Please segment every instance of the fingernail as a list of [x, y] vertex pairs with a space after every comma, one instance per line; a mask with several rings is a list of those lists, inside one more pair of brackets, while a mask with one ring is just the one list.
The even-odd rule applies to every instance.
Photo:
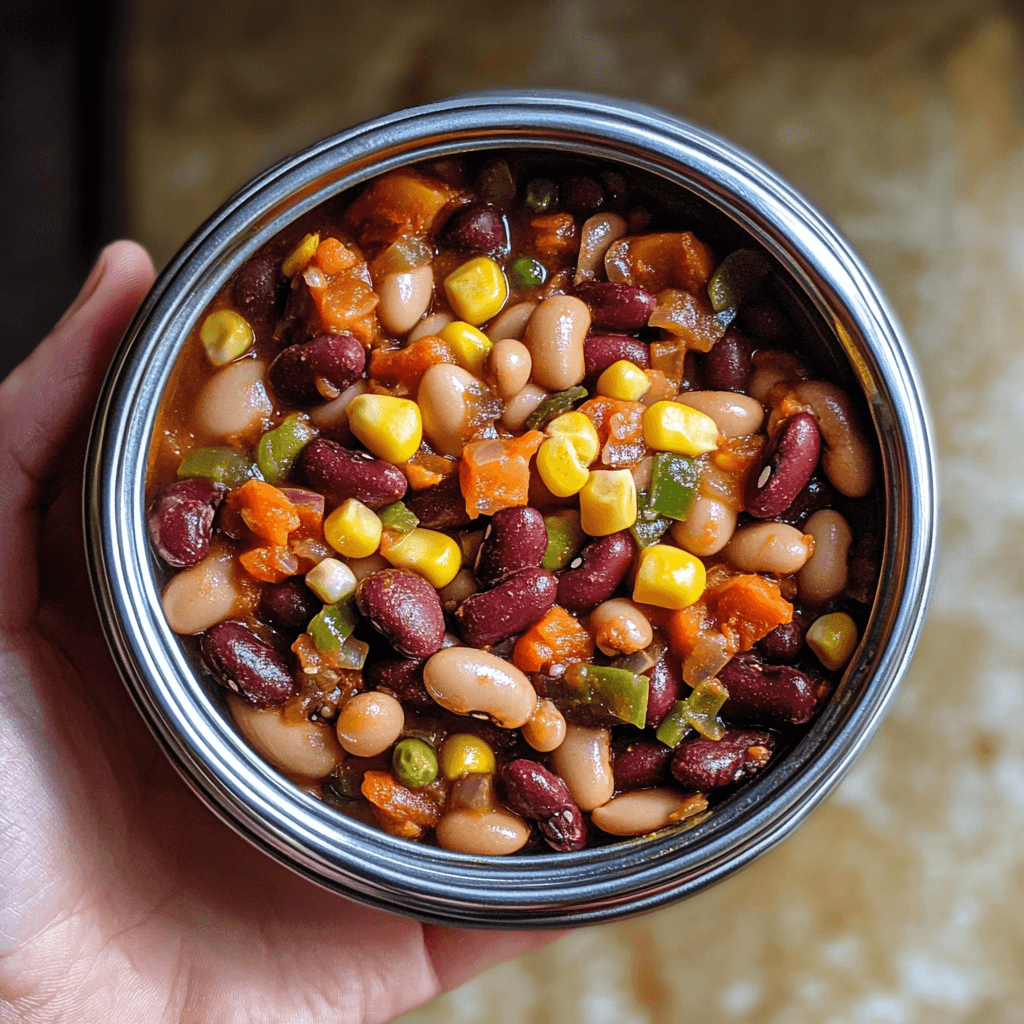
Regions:
[[76, 298], [57, 323], [55, 329], [61, 326], [89, 300], [99, 285], [105, 273], [107, 261], [105, 251], [101, 253]]

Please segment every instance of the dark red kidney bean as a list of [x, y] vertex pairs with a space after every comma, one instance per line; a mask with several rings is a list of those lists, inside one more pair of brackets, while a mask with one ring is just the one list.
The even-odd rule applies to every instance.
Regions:
[[657, 786], [669, 777], [669, 764], [676, 751], [657, 740], [633, 739], [631, 740], [617, 740], [613, 745], [613, 772], [616, 791], [621, 792]]
[[350, 335], [322, 334], [308, 342], [289, 346], [279, 353], [270, 366], [267, 376], [277, 396], [288, 404], [302, 406], [316, 405], [338, 395], [360, 378], [365, 368], [366, 354], [363, 345]]
[[558, 193], [562, 205], [574, 213], [582, 215], [592, 213], [599, 209], [604, 203], [605, 196], [603, 186], [596, 180], [584, 175], [577, 175], [566, 178], [559, 186]]
[[683, 683], [677, 657], [665, 647], [654, 666], [646, 674], [650, 682], [645, 727], [656, 728], [662, 721], [681, 697]]
[[493, 589], [475, 593], [461, 603], [454, 615], [461, 637], [467, 644], [477, 647], [492, 646], [526, 629], [550, 610], [555, 602], [558, 585], [555, 576], [541, 568], [521, 570]]
[[152, 500], [147, 511], [147, 526], [150, 539], [162, 559], [176, 569], [196, 565], [209, 551], [214, 515], [228, 489], [224, 485], [201, 479], [185, 479], [172, 484]]
[[647, 343], [633, 338], [621, 335], [590, 335], [584, 341], [585, 370], [587, 378], [599, 376], [607, 367], [620, 360], [628, 360], [645, 369], [649, 366], [649, 348]]
[[519, 759], [503, 765], [499, 774], [504, 789], [505, 801], [512, 811], [529, 820], [533, 820], [549, 846], [560, 853], [583, 849], [587, 840], [587, 829], [583, 814], [573, 799], [565, 782], [537, 762], [526, 759]]
[[616, 283], [614, 282], [583, 282], [575, 287], [575, 293], [590, 309], [593, 327], [600, 329], [629, 332], [645, 326], [656, 305], [655, 296], [640, 287]]
[[491, 207], [483, 205], [470, 205], [459, 210], [449, 218], [443, 230], [442, 241], [445, 247], [467, 256], [479, 254], [494, 256], [506, 252], [508, 248], [508, 238], [505, 224], [499, 212]]
[[362, 451], [346, 448], [334, 441], [317, 437], [303, 448], [296, 463], [299, 475], [306, 484], [325, 496], [328, 502], [337, 504], [354, 497], [374, 510], [402, 499], [407, 488], [406, 477], [399, 468]]
[[596, 539], [584, 547], [580, 553], [560, 575], [558, 580], [557, 603], [569, 611], [577, 614], [589, 612], [599, 604], [611, 597], [628, 573], [635, 550], [635, 542], [627, 530]]
[[781, 311], [775, 307], [764, 303], [747, 303], [740, 309], [740, 318], [744, 330], [761, 343], [771, 343], [780, 339], [789, 329], [785, 318]]
[[495, 584], [523, 569], [539, 567], [549, 541], [543, 517], [535, 508], [521, 506], [500, 510], [494, 514], [486, 529], [483, 540], [479, 549], [474, 570], [478, 580], [484, 586]]
[[406, 707], [422, 710], [437, 710], [437, 704], [425, 689], [423, 681], [423, 660], [390, 659], [369, 664], [363, 670], [363, 676], [368, 688], [375, 690], [385, 690], [390, 692]]
[[819, 429], [813, 415], [799, 412], [783, 421], [766, 450], [757, 471], [750, 475], [746, 500], [746, 511], [758, 519], [772, 519], [782, 514], [792, 503], [810, 479], [817, 465], [821, 445]]
[[686, 788], [701, 792], [729, 785], [754, 775], [766, 766], [776, 743], [771, 733], [753, 730], [727, 729], [720, 740], [715, 741], [699, 736], [682, 742], [676, 749], [670, 766], [673, 777]]
[[814, 512], [820, 509], [833, 506], [836, 500], [836, 492], [827, 481], [816, 473], [809, 481], [786, 510], [776, 518], [792, 526], [800, 526]]
[[255, 612], [256, 618], [293, 639], [304, 633], [310, 621], [322, 608], [322, 602], [308, 587], [302, 579], [293, 577], [278, 583], [265, 584], [262, 588], [258, 605]]
[[416, 573], [401, 569], [387, 569], [363, 578], [356, 589], [355, 600], [361, 614], [381, 633], [387, 638], [396, 651], [412, 659], [424, 659], [441, 649], [444, 641], [445, 627], [443, 612], [436, 590]]
[[257, 707], [264, 708], [279, 705], [298, 692], [298, 686], [281, 657], [272, 649], [258, 639], [242, 624], [235, 622], [223, 622], [212, 627], [203, 635], [200, 645], [203, 658], [218, 682], [226, 688], [238, 694]]
[[803, 648], [804, 636], [801, 626], [796, 621], [788, 623], [783, 623], [773, 629], [755, 645], [756, 650], [764, 657], [771, 662], [787, 662], [795, 658]]
[[746, 392], [753, 374], [752, 352], [753, 347], [747, 338], [734, 328], [730, 327], [723, 336], [704, 357], [703, 364], [704, 375], [707, 388], [712, 390]]
[[472, 520], [468, 514], [458, 475], [455, 474], [446, 478], [440, 483], [422, 490], [411, 492], [404, 500], [407, 507], [419, 520], [420, 526], [434, 530], [450, 530], [469, 524]]
[[280, 275], [279, 268], [280, 261], [269, 255], [257, 255], [245, 263], [237, 273], [231, 285], [231, 300], [234, 307], [250, 324], [258, 340], [268, 340], [273, 337], [277, 322], [283, 311], [287, 294], [287, 281]]
[[806, 723], [813, 716], [817, 703], [815, 684], [806, 674], [790, 666], [765, 664], [750, 653], [735, 656], [719, 673], [718, 678], [730, 694], [722, 709], [722, 715], [731, 721], [772, 723], [798, 725]]
[[613, 171], [603, 171], [600, 175], [600, 180], [604, 187], [606, 196], [610, 203], [617, 206], [625, 204], [629, 198], [630, 186], [627, 178], [619, 172]]

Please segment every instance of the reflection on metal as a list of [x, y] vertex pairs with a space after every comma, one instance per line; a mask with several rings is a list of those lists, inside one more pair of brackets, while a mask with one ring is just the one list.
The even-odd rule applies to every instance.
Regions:
[[[589, 95], [531, 91], [471, 95], [393, 114], [352, 128], [278, 164], [242, 189], [197, 232], [162, 274], [125, 337], [105, 386], [94, 423], [86, 485], [87, 537], [93, 585], [111, 648], [139, 710], [186, 781], [222, 819], [278, 860], [326, 887], [372, 904], [433, 922], [496, 927], [537, 927], [594, 922], [644, 911], [697, 892], [752, 860], [791, 831], [841, 778], [877, 727], [912, 656], [930, 592], [936, 539], [935, 461], [922, 391], [906, 342], [876, 283], [843, 237], [821, 214], [766, 166], [720, 137], [654, 108]], [[695, 825], [576, 853], [487, 860], [408, 843], [338, 814], [289, 783], [240, 739], [217, 692], [196, 668], [191, 649], [171, 633], [160, 609], [158, 572], [146, 544], [143, 481], [156, 410], [180, 347], [195, 319], [235, 269], [280, 229], [327, 198], [395, 166], [471, 150], [511, 147], [549, 150], [612, 160], [659, 175], [699, 197], [773, 256], [803, 306], [821, 319], [818, 331], [845, 373], [862, 382], [878, 435], [888, 527], [880, 590], [858, 654], [834, 698], [790, 755]]]

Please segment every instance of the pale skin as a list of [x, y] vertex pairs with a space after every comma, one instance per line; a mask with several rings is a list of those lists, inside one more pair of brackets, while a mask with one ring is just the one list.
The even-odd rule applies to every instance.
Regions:
[[337, 1024], [387, 1021], [492, 965], [550, 941], [551, 933], [474, 933], [416, 923], [330, 894], [276, 864], [225, 827], [187, 790], [142, 723], [120, 682], [101, 635], [86, 577], [81, 522], [81, 473], [86, 431], [106, 368], [153, 276], [150, 259], [135, 243], [119, 242], [105, 249], [78, 299], [49, 336], [0, 386], [0, 763], [0, 1022], [12, 1024]]

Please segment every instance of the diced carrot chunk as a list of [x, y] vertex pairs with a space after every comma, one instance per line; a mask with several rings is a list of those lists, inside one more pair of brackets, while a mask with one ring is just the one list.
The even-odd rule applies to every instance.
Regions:
[[578, 249], [578, 233], [575, 220], [572, 214], [562, 212], [535, 217], [529, 222], [534, 235], [534, 245], [539, 255], [550, 256], [565, 255]]
[[321, 241], [316, 251], [315, 258], [321, 269], [328, 275], [334, 275], [354, 267], [360, 262], [359, 256], [334, 237], [327, 237]]
[[252, 532], [276, 547], [286, 545], [289, 534], [300, 527], [300, 518], [295, 506], [280, 489], [262, 481], [250, 480], [229, 495], [227, 501], [229, 506], [238, 510], [242, 519]]
[[440, 808], [425, 794], [416, 792], [397, 782], [390, 773], [382, 771], [368, 771], [364, 773], [361, 791], [371, 805], [375, 816], [383, 829], [390, 834], [404, 838], [418, 838], [426, 829], [435, 827], [440, 817]]
[[490, 515], [504, 508], [526, 505], [528, 501], [530, 477], [529, 462], [546, 437], [542, 432], [534, 430], [513, 438], [494, 438], [468, 443], [464, 449], [460, 466], [460, 483], [468, 514], [474, 519], [483, 514]]
[[778, 584], [758, 575], [749, 574], [735, 577], [720, 594], [717, 603], [717, 615], [721, 632], [725, 635], [730, 645], [740, 651], [747, 651], [757, 642], [779, 625], [792, 622], [793, 606], [781, 596]]
[[573, 663], [591, 661], [594, 655], [594, 639], [581, 623], [560, 606], [556, 605], [522, 635], [516, 643], [513, 654], [513, 662], [524, 672], [543, 672], [550, 675], [555, 666], [566, 666]]
[[357, 233], [360, 242], [364, 247], [392, 243], [404, 235], [428, 235], [438, 216], [450, 202], [466, 200], [465, 194], [438, 180], [430, 178], [412, 169], [405, 168], [387, 173], [371, 182], [349, 208], [344, 222]]
[[668, 288], [679, 288], [695, 294], [705, 289], [715, 267], [713, 251], [689, 231], [656, 233], [622, 238], [612, 244], [607, 253], [605, 263], [610, 281], [638, 286], [655, 293]]
[[457, 361], [449, 345], [437, 336], [430, 335], [421, 338], [404, 348], [388, 350], [377, 349], [371, 354], [369, 371], [372, 378], [384, 384], [402, 384], [412, 391], [417, 387], [423, 375], [430, 366], [441, 363], [455, 364]]
[[239, 562], [252, 577], [263, 582], [278, 583], [297, 573], [299, 566], [298, 558], [286, 547], [273, 545], [253, 548], [239, 556]]

